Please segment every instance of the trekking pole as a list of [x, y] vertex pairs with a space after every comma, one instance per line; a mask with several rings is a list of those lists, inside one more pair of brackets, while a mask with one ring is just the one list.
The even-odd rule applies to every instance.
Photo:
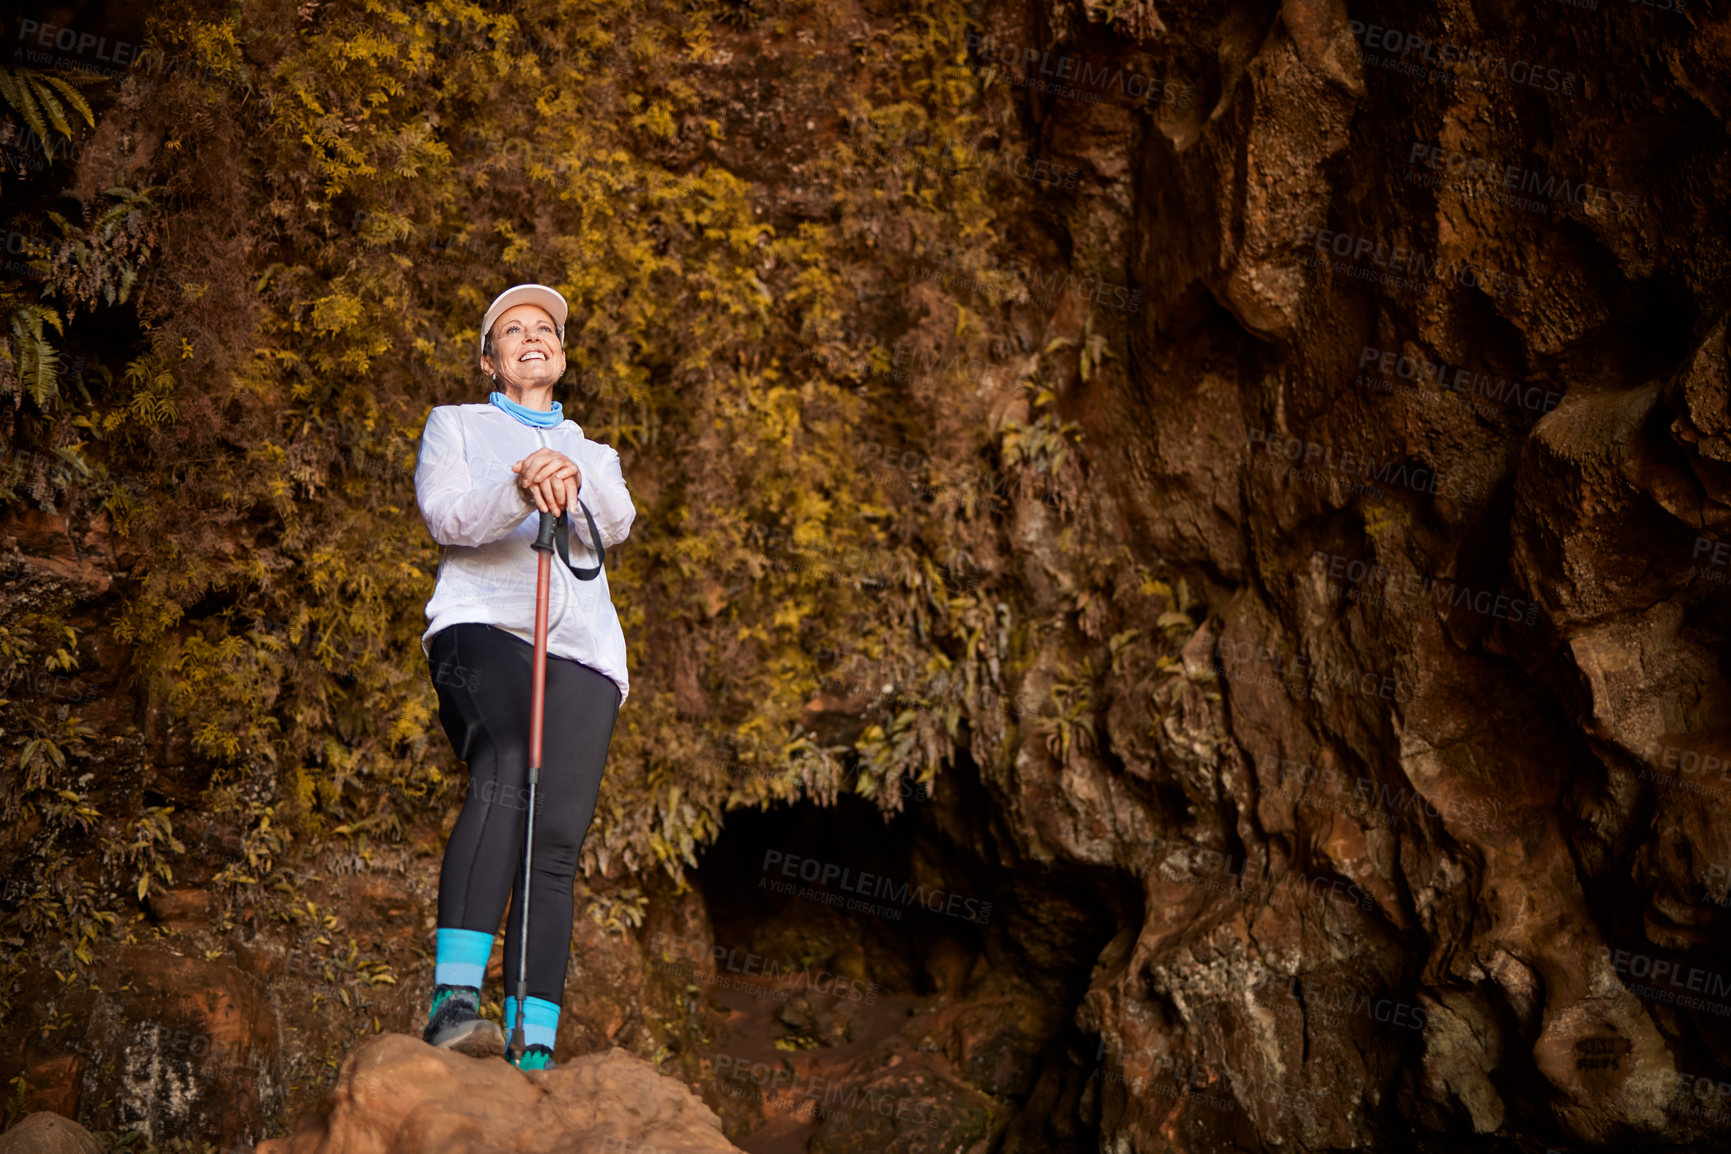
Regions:
[[538, 552], [538, 577], [532, 673], [531, 713], [527, 771], [528, 789], [518, 975], [515, 1020], [509, 1049], [520, 1058], [526, 1053], [524, 1030], [532, 851], [536, 792], [541, 762], [545, 695], [550, 571], [558, 515], [541, 512], [538, 536], [532, 547]]

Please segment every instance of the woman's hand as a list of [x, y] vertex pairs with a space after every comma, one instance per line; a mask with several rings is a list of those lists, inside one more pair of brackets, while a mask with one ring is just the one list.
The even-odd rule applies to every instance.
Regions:
[[557, 515], [576, 505], [581, 479], [580, 469], [569, 457], [553, 449], [539, 448], [522, 460], [512, 465], [512, 470], [519, 474], [519, 485], [530, 493], [540, 511]]

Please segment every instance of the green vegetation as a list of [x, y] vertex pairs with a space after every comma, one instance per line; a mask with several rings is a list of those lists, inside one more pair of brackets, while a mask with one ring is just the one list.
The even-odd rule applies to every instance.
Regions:
[[[34, 274], [0, 278], [1, 502], [98, 525], [129, 562], [106, 633], [127, 648], [133, 690], [198, 775], [200, 818], [238, 833], [215, 875], [221, 929], [241, 898], [293, 924], [306, 903], [286, 865], [336, 853], [359, 865], [417, 823], [440, 822], [462, 788], [419, 646], [438, 553], [416, 510], [411, 475], [429, 408], [485, 398], [472, 355], [480, 311], [507, 283], [541, 279], [571, 300], [569, 416], [621, 451], [641, 514], [610, 578], [630, 646], [634, 692], [621, 717], [584, 867], [684, 875], [731, 808], [854, 790], [893, 811], [902, 774], [931, 782], [976, 727], [973, 749], [1007, 757], [1015, 734], [999, 696], [1030, 647], [999, 593], [1001, 494], [1045, 494], [1066, 523], [1083, 480], [1046, 363], [1074, 343], [1012, 340], [1001, 301], [947, 294], [909, 272], [940, 251], [965, 280], [991, 282], [1006, 166], [990, 164], [988, 103], [967, 67], [965, 7], [955, 0], [923, 0], [875, 33], [831, 26], [821, 5], [539, 0], [511, 16], [461, 1], [356, 0], [316, 7], [187, 5], [151, 18], [152, 44], [183, 69], [144, 79], [150, 99], [117, 103], [112, 82], [90, 88], [95, 124], [119, 146], [89, 162], [90, 204], [56, 197], [74, 171], [62, 161], [28, 181]], [[133, 793], [101, 814], [78, 783], [98, 753], [78, 703], [4, 702], [4, 822], [25, 830], [33, 883], [6, 939], [15, 972], [34, 926], [60, 926], [66, 940], [29, 950], [70, 972], [88, 961], [95, 936], [175, 880], [184, 812]], [[745, 69], [759, 42], [796, 55], [795, 23], [850, 51], [871, 85], [793, 145], [823, 208], [814, 218], [787, 214], [744, 165], [711, 69], [724, 46]], [[64, 602], [0, 626], [0, 661], [15, 674], [78, 665]], [[803, 713], [833, 661], [885, 686], [845, 740], [820, 739]], [[1095, 741], [1093, 670], [1110, 658], [1099, 657], [1062, 674], [1041, 730], [1060, 759]], [[1056, 546], [1076, 562], [1075, 619], [1091, 634], [1112, 568], [1065, 529]], [[17, 74], [6, 91], [32, 92], [57, 133], [76, 134], [41, 93], [84, 109], [55, 77]], [[643, 894], [631, 888], [590, 910], [612, 929], [639, 924]], [[378, 982], [390, 972], [348, 950], [336, 968]], [[918, 469], [886, 468], [870, 446], [922, 455]], [[1082, 372], [1101, 372], [1103, 352], [1089, 318]], [[920, 370], [903, 372], [886, 348], [905, 336]]]

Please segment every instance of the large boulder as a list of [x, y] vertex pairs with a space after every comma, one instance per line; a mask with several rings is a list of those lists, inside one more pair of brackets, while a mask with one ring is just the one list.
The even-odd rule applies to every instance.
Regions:
[[0, 1137], [0, 1154], [98, 1154], [103, 1146], [91, 1133], [75, 1122], [51, 1111], [38, 1111], [30, 1114]]
[[684, 1084], [659, 1074], [646, 1062], [618, 1048], [577, 1058], [553, 1070], [522, 1072], [500, 1058], [478, 1059], [436, 1048], [408, 1035], [386, 1034], [369, 1039], [344, 1060], [325, 1116], [304, 1118], [294, 1137], [261, 1142], [255, 1154], [508, 1154], [654, 1151], [658, 1154], [711, 1154], [738, 1151], [722, 1134], [719, 1117]]

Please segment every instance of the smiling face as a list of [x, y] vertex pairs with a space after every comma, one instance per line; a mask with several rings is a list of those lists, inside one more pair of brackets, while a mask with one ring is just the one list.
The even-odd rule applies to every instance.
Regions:
[[496, 374], [500, 389], [509, 394], [553, 385], [565, 372], [566, 358], [552, 318], [544, 309], [532, 304], [519, 304], [503, 312], [496, 320], [492, 329], [492, 354], [481, 357], [483, 369], [490, 375]]

